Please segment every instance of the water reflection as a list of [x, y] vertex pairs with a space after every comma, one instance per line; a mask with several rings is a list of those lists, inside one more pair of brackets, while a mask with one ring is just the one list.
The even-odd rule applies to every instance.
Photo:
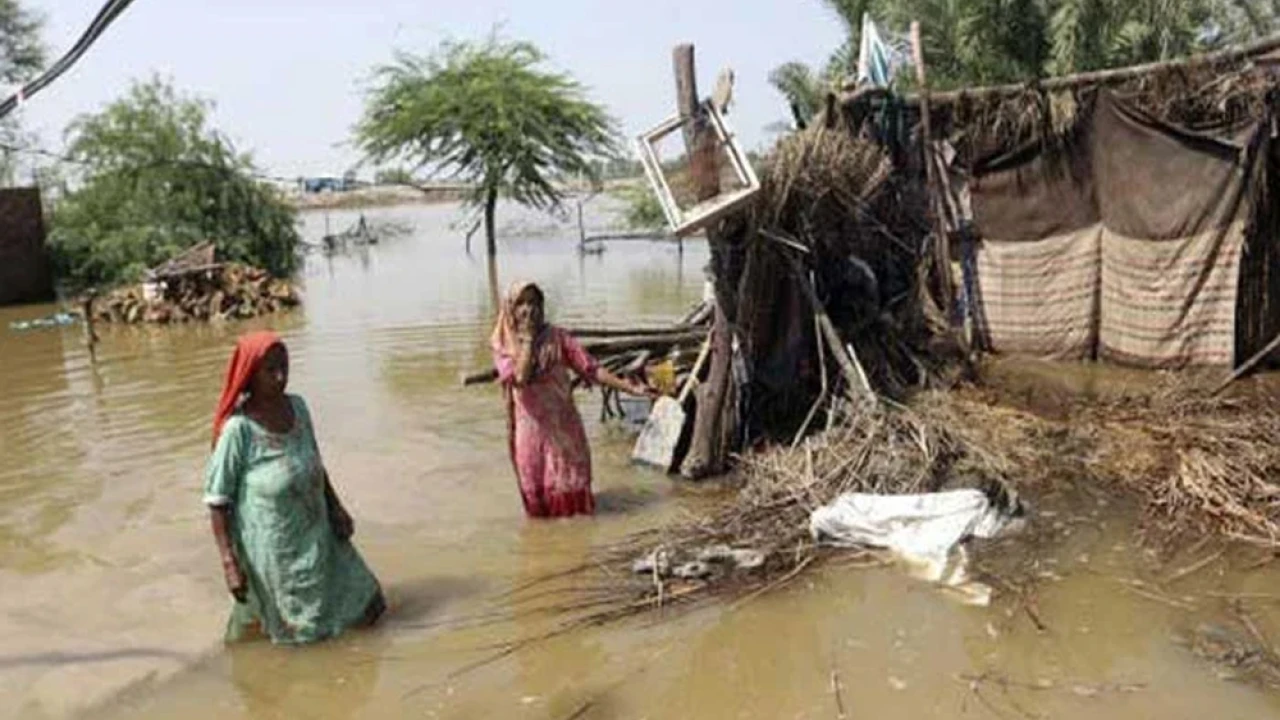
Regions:
[[[626, 449], [600, 432], [587, 410], [603, 510], [598, 521], [538, 526], [525, 535], [515, 482], [504, 449], [502, 410], [493, 387], [461, 389], [457, 373], [488, 364], [487, 339], [502, 275], [534, 278], [554, 297], [555, 320], [568, 324], [650, 324], [678, 317], [701, 295], [698, 284], [683, 282], [667, 249], [636, 242], [576, 264], [576, 234], [531, 217], [539, 231], [526, 238], [504, 236], [493, 273], [481, 257], [467, 258], [458, 237], [443, 230], [455, 208], [425, 206], [379, 211], [385, 220], [413, 224], [415, 232], [345, 256], [309, 255], [300, 277], [304, 305], [295, 312], [249, 321], [166, 327], [99, 326], [98, 364], [90, 363], [79, 328], [17, 334], [8, 330], [9, 320], [48, 314], [52, 306], [0, 310], [0, 355], [8, 375], [0, 390], [0, 569], [5, 589], [0, 618], [15, 659], [43, 648], [145, 647], [189, 657], [209, 652], [233, 665], [230, 672], [183, 675], [147, 690], [146, 713], [156, 717], [223, 717], [228, 697], [242, 698], [248, 717], [353, 717], [369, 702], [396, 705], [377, 685], [393, 672], [397, 687], [444, 675], [462, 659], [440, 652], [437, 624], [469, 611], [491, 588], [564, 562], [579, 562], [609, 522], [625, 523], [662, 507], [661, 494], [626, 465]], [[275, 329], [291, 347], [291, 388], [308, 398], [327, 462], [357, 518], [361, 540], [394, 605], [384, 627], [325, 647], [296, 652], [261, 644], [222, 652], [215, 627], [225, 614], [225, 600], [199, 495], [201, 470], [208, 451], [209, 415], [235, 336], [259, 327]], [[598, 640], [576, 640], [522, 669], [521, 691], [546, 696], [542, 686], [561, 682], [556, 708], [571, 708], [582, 695], [571, 690], [609, 655]], [[107, 665], [65, 654], [64, 677], [96, 665], [113, 669], [104, 687], [174, 670], [171, 658], [138, 654]], [[16, 699], [0, 708], [0, 718], [19, 716], [39, 692], [37, 665], [0, 666], [0, 693]], [[410, 664], [385, 663], [391, 642], [413, 644]], [[122, 589], [118, 568], [157, 583]], [[304, 236], [318, 241], [325, 217], [307, 216]], [[329, 228], [344, 228], [356, 215], [333, 212]], [[161, 602], [125, 600], [161, 595], [160, 586], [174, 588]], [[538, 632], [537, 618], [527, 617], [521, 630]]]
[[[516, 683], [522, 704], [536, 705], [546, 717], [569, 717], [592, 700], [591, 685], [587, 682], [608, 660], [601, 638], [584, 633], [568, 633], [549, 642], [537, 652], [521, 652], [516, 655]], [[531, 587], [546, 577], [549, 567], [578, 567], [587, 561], [594, 534], [586, 526], [592, 521], [579, 518], [560, 521], [527, 523], [520, 531], [515, 587]], [[548, 623], [539, 610], [556, 608], [566, 603], [571, 596], [553, 593], [555, 589], [571, 586], [577, 580], [569, 579], [562, 582], [550, 583], [526, 595], [541, 597], [525, 606], [516, 608], [516, 637], [532, 638], [548, 631]]]
[[284, 649], [265, 643], [251, 643], [228, 647], [231, 683], [238, 694], [247, 716], [256, 720], [324, 717], [328, 720], [347, 720], [355, 717], [369, 702], [377, 685], [379, 674], [378, 653], [386, 648], [367, 633], [362, 646], [337, 644], [304, 648]]

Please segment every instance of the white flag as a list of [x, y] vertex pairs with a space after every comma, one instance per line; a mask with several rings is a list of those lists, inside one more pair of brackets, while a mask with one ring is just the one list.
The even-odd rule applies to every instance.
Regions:
[[889, 87], [898, 68], [905, 64], [906, 56], [883, 39], [879, 30], [869, 14], [864, 14], [862, 21], [861, 39], [856, 80], [857, 85], [869, 84], [878, 87]]

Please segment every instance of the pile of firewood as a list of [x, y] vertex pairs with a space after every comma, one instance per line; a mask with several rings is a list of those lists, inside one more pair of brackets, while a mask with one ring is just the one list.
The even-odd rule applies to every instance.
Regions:
[[266, 270], [233, 263], [226, 263], [158, 277], [146, 283], [118, 289], [93, 301], [92, 310], [95, 320], [117, 323], [154, 323], [159, 324], [226, 319], [245, 319], [273, 313], [298, 305], [300, 301], [297, 291], [289, 281], [272, 277]]

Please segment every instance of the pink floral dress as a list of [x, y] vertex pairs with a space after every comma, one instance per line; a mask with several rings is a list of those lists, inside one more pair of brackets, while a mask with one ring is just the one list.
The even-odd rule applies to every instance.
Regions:
[[514, 383], [516, 359], [502, 350], [495, 351], [494, 363], [507, 396], [510, 422], [510, 451], [517, 475], [526, 513], [533, 517], [557, 517], [594, 513], [594, 500], [591, 489], [592, 476], [590, 452], [583, 424], [572, 397], [570, 368], [588, 383], [594, 381], [599, 363], [571, 336], [559, 328], [551, 327], [549, 341], [558, 345], [558, 361], [543, 369], [528, 383], [519, 386]]

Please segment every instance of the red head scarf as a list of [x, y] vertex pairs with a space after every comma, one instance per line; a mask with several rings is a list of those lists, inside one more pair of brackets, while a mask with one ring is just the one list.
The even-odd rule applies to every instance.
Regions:
[[249, 382], [258, 369], [268, 351], [275, 345], [282, 345], [282, 341], [276, 333], [269, 331], [258, 331], [243, 335], [238, 340], [229, 362], [221, 395], [215, 410], [213, 426], [212, 443], [216, 445], [225, 422], [235, 410], [240, 397], [246, 390]]

